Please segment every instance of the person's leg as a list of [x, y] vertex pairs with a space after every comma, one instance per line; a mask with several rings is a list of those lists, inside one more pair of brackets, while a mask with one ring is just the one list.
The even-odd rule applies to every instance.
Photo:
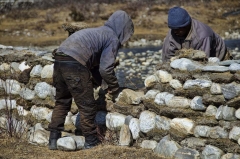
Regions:
[[74, 74], [68, 75], [70, 80], [66, 80], [67, 83], [70, 91], [79, 110], [80, 116], [80, 127], [85, 138], [85, 148], [90, 148], [98, 144], [99, 142], [97, 135], [96, 126], [94, 122], [95, 117], [97, 112], [97, 107], [93, 92], [93, 86], [91, 74], [89, 70], [85, 67], [80, 64], [79, 64], [75, 66], [75, 70]]
[[72, 101], [72, 97], [69, 91], [68, 92], [68, 88], [62, 75], [62, 69], [64, 70], [66, 63], [56, 61], [54, 65], [53, 84], [54, 87], [56, 88], [55, 105], [52, 115], [51, 121], [48, 127], [48, 130], [50, 130], [49, 145], [49, 149], [53, 150], [57, 149], [57, 141], [61, 136], [61, 131], [65, 130], [64, 129], [65, 117], [66, 119], [67, 114], [70, 110]]

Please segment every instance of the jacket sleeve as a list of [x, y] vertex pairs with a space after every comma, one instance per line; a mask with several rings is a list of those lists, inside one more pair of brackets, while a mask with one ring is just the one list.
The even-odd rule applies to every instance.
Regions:
[[92, 74], [93, 78], [94, 85], [95, 83], [98, 87], [99, 86], [102, 84], [102, 78], [99, 71], [99, 66], [96, 66], [90, 70]]
[[211, 49], [212, 41], [211, 37], [207, 37], [203, 39], [202, 40], [199, 44], [199, 48], [196, 49], [199, 50], [200, 50], [205, 52], [208, 58], [209, 57], [212, 55], [210, 53]]
[[215, 38], [209, 37], [204, 38], [201, 43], [203, 45], [199, 46], [201, 47], [200, 50], [204, 51], [206, 53], [207, 57], [218, 57], [220, 61], [224, 60], [225, 54], [226, 56], [227, 49], [225, 44], [223, 40], [219, 38], [221, 38], [222, 37], [215, 36]]
[[100, 60], [100, 64], [99, 71], [104, 81], [107, 83], [109, 91], [114, 89], [114, 90], [119, 88], [119, 83], [118, 85], [117, 77], [115, 75], [114, 68], [114, 64], [117, 54], [119, 46], [119, 42], [112, 42], [111, 44], [102, 51], [102, 54]]
[[171, 57], [175, 56], [175, 52], [177, 49], [176, 42], [170, 39], [174, 39], [172, 38], [171, 37], [170, 31], [167, 36], [164, 40], [162, 51], [162, 60], [163, 62], [167, 62], [170, 61]]

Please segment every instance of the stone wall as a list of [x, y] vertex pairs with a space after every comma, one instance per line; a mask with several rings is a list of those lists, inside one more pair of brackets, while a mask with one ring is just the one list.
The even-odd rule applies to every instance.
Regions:
[[[105, 118], [106, 127], [110, 131], [117, 132], [117, 144], [124, 146], [135, 146], [152, 150], [156, 153], [166, 158], [222, 158], [240, 158], [240, 121], [240, 60], [232, 60], [220, 62], [217, 58], [211, 58], [207, 59], [204, 52], [193, 50], [186, 50], [179, 56], [174, 58], [170, 63], [158, 64], [154, 73], [146, 78], [144, 82], [145, 88], [141, 90], [124, 89], [115, 102], [107, 101], [107, 108], [108, 112]], [[51, 119], [51, 115], [54, 104], [55, 89], [52, 85], [53, 63], [53, 59], [50, 52], [35, 51], [21, 48], [3, 48], [0, 54], [0, 110], [1, 114], [0, 121], [1, 128], [6, 128], [7, 117], [3, 110], [7, 107], [17, 110], [18, 114], [23, 117], [28, 129], [28, 136], [29, 142], [46, 145], [48, 144], [48, 140], [49, 132], [45, 130]], [[74, 102], [71, 110], [65, 120], [65, 138], [60, 138], [58, 144], [60, 149], [69, 150], [82, 149], [84, 141], [83, 137], [73, 135], [78, 112]], [[19, 116], [16, 115], [14, 120], [19, 121]], [[63, 144], [68, 142], [73, 144]]]

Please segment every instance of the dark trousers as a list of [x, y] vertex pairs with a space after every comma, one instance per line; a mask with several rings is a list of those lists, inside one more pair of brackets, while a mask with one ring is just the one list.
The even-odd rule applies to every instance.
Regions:
[[81, 119], [80, 120], [80, 127], [85, 137], [95, 136], [97, 132], [96, 131], [96, 124], [95, 126], [94, 121], [96, 114], [97, 110], [96, 103], [94, 99], [93, 90], [93, 84], [91, 74], [89, 70], [78, 62], [76, 61], [58, 61], [56, 60], [54, 64], [53, 84], [56, 89], [56, 95], [55, 99], [56, 99], [55, 105], [52, 116], [51, 122], [48, 127], [50, 131], [60, 131], [64, 130], [64, 124], [67, 114], [70, 110], [72, 102], [72, 97], [78, 107]]

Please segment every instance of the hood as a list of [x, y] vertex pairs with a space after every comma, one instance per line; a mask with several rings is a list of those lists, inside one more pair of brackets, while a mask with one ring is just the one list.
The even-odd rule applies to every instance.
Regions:
[[122, 46], [130, 37], [131, 37], [134, 32], [134, 26], [132, 21], [130, 17], [125, 11], [119, 10], [115, 12], [114, 12], [105, 23], [105, 26], [109, 27], [115, 32], [118, 37], [119, 40]]

